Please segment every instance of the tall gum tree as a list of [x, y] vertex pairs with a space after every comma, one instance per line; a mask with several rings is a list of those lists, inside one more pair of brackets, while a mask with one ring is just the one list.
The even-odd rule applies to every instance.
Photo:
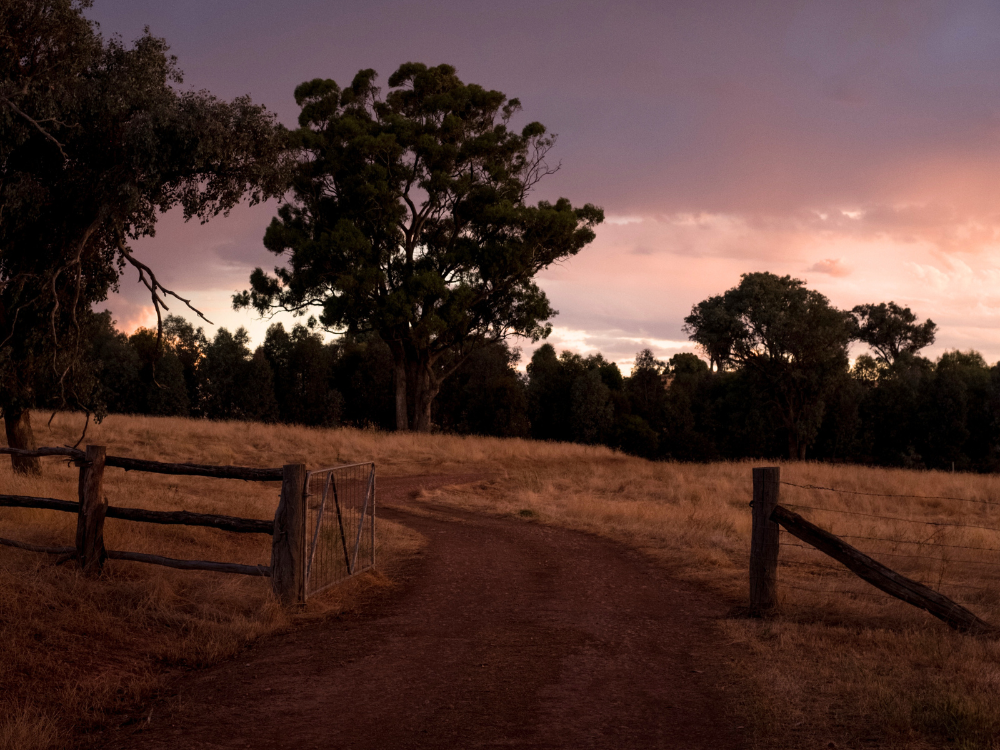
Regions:
[[[186, 217], [204, 220], [228, 210], [248, 195], [252, 202], [282, 194], [287, 184], [285, 133], [272, 114], [244, 97], [226, 103], [203, 91], [178, 91], [181, 75], [164, 41], [146, 32], [131, 45], [102, 38], [96, 25], [84, 16], [90, 0], [6, 0], [0, 4], [0, 402], [10, 446], [30, 449], [34, 444], [28, 409], [33, 403], [33, 385], [42, 367], [58, 386], [65, 407], [88, 408], [74, 392], [74, 377], [84, 348], [81, 334], [94, 303], [104, 300], [128, 264], [137, 269], [159, 317], [168, 296], [187, 302], [159, 283], [151, 267], [134, 256], [129, 242], [153, 234], [158, 214], [180, 205]], [[13, 458], [16, 470], [37, 472], [37, 459]]]
[[319, 312], [314, 322], [333, 333], [378, 333], [391, 350], [394, 362], [397, 429], [430, 430], [432, 404], [443, 380], [479, 348], [517, 334], [535, 340], [548, 335], [554, 310], [533, 279], [540, 270], [575, 254], [591, 241], [604, 212], [590, 204], [575, 209], [567, 199], [530, 205], [525, 200], [535, 184], [554, 171], [545, 159], [555, 140], [535, 121], [516, 131], [510, 125], [521, 104], [502, 93], [460, 81], [453, 67], [406, 63], [388, 78], [389, 91], [383, 98], [373, 70], [361, 70], [345, 90], [331, 80], [317, 79], [301, 84], [294, 93], [302, 111], [295, 137], [300, 157], [293, 184], [294, 200], [281, 206], [265, 235], [264, 246], [288, 262], [270, 275], [257, 268], [250, 277], [250, 289], [233, 297], [236, 309], [251, 306], [263, 315], [278, 308], [300, 314]]

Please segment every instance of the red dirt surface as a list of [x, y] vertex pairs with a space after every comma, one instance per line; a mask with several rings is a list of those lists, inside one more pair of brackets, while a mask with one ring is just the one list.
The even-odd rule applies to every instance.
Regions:
[[169, 695], [152, 706], [151, 720], [96, 738], [98, 747], [123, 749], [338, 748], [354, 750], [408, 748], [661, 748], [726, 750], [744, 745], [726, 704], [733, 689], [720, 682], [729, 656], [713, 628], [713, 620], [725, 614], [725, 606], [689, 584], [679, 582], [635, 552], [601, 538], [514, 519], [499, 519], [421, 504], [421, 516], [406, 512], [407, 501], [423, 487], [470, 480], [472, 477], [379, 478], [380, 516], [409, 525], [429, 539], [426, 549], [392, 576], [400, 584], [392, 591], [373, 594], [354, 612], [262, 641], [231, 662], [174, 679]]

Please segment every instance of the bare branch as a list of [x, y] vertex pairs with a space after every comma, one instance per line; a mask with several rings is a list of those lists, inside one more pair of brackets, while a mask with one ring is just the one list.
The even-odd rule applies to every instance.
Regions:
[[32, 125], [46, 138], [54, 143], [58, 149], [64, 160], [68, 161], [69, 158], [64, 149], [62, 144], [56, 138], [43, 128], [41, 124], [18, 107], [6, 96], [2, 96], [1, 99], [16, 113]]
[[162, 321], [161, 308], [169, 311], [169, 308], [158, 292], [162, 292], [164, 296], [171, 296], [182, 302], [202, 319], [211, 325], [215, 325], [202, 312], [193, 306], [191, 302], [165, 287], [156, 279], [155, 275], [149, 267], [133, 257], [129, 248], [125, 245], [123, 240], [119, 239], [118, 246], [123, 258], [139, 271], [140, 282], [144, 284], [150, 292], [158, 320], [157, 333], [157, 348], [159, 349], [162, 339]]

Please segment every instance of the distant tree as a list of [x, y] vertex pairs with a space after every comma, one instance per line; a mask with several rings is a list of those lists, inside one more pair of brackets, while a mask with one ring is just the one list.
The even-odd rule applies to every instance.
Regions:
[[[181, 77], [164, 41], [145, 33], [130, 47], [115, 38], [105, 41], [83, 14], [90, 0], [5, 0], [0, 6], [0, 401], [10, 446], [27, 448], [34, 444], [28, 409], [34, 402], [33, 383], [42, 377], [52, 381], [64, 406], [87, 408], [84, 396], [96, 392], [79, 381], [92, 305], [105, 299], [127, 264], [137, 268], [159, 315], [165, 297], [173, 295], [132, 252], [129, 242], [153, 233], [157, 214], [179, 205], [187, 217], [208, 218], [233, 207], [248, 193], [253, 201], [281, 193], [287, 180], [283, 169], [284, 135], [271, 114], [243, 97], [226, 103], [203, 91], [177, 91]], [[17, 471], [38, 471], [38, 460], [13, 458]]]
[[138, 378], [140, 387], [137, 396], [137, 409], [140, 413], [163, 416], [185, 416], [189, 414], [190, 403], [184, 376], [183, 365], [168, 340], [166, 346], [161, 345], [157, 331], [146, 328], [138, 328], [128, 339], [129, 346], [137, 356], [139, 364]]
[[272, 422], [278, 420], [278, 407], [274, 393], [273, 374], [262, 349], [252, 355], [248, 346], [249, 336], [242, 326], [234, 334], [222, 327], [206, 348], [199, 367], [201, 412], [210, 419], [259, 421]]
[[[104, 320], [91, 339], [90, 350], [91, 359], [95, 364], [95, 378], [100, 387], [97, 397], [88, 400], [99, 416], [108, 413], [130, 414], [139, 412], [143, 386], [140, 380], [141, 363], [138, 354], [130, 344], [128, 336], [117, 329], [109, 311], [104, 311], [100, 316]], [[57, 403], [53, 393], [52, 404]]]
[[544, 344], [535, 351], [527, 367], [528, 379], [527, 387], [532, 436], [537, 439], [585, 442], [602, 442], [609, 437], [614, 418], [615, 397], [623, 392], [624, 380], [616, 364], [597, 354], [586, 357], [567, 351], [557, 356], [552, 345]]
[[587, 443], [603, 443], [607, 441], [614, 417], [614, 412], [610, 389], [602, 380], [600, 367], [595, 367], [586, 371], [574, 379], [571, 391], [571, 429], [574, 442]]
[[832, 307], [824, 295], [806, 288], [802, 281], [767, 273], [751, 273], [742, 275], [740, 284], [721, 295], [695, 305], [685, 322], [685, 330], [694, 341], [718, 358], [722, 365], [737, 366], [753, 373], [770, 395], [781, 416], [787, 435], [789, 457], [802, 459], [818, 433], [825, 411], [827, 397], [839, 379], [846, 376], [848, 364], [847, 347], [851, 339], [849, 315]]
[[658, 456], [660, 444], [659, 436], [642, 417], [632, 414], [617, 415], [614, 427], [613, 446], [629, 454], [649, 459], [653, 459]]
[[180, 364], [191, 410], [197, 413], [198, 393], [198, 367], [208, 343], [202, 327], [195, 329], [193, 325], [180, 316], [170, 315], [163, 320], [162, 334], [164, 343], [173, 352]]
[[916, 433], [917, 448], [926, 467], [943, 469], [950, 468], [953, 463], [960, 470], [982, 467], [988, 456], [992, 434], [990, 407], [990, 369], [980, 353], [971, 350], [967, 352], [953, 351], [944, 353], [938, 360], [931, 375], [922, 380], [918, 412], [921, 425]]
[[570, 390], [574, 374], [566, 372], [566, 361], [561, 361], [552, 345], [546, 343], [539, 347], [533, 354], [527, 367], [529, 410], [532, 437], [541, 440], [570, 440], [569, 428], [570, 420]]
[[393, 383], [393, 359], [388, 347], [376, 333], [357, 336], [345, 336], [336, 344], [337, 354], [333, 377], [334, 386], [344, 397], [343, 421], [359, 427], [374, 427], [387, 430], [395, 428], [395, 395]]
[[716, 295], [694, 305], [690, 315], [686, 319], [686, 330], [698, 330], [698, 343], [709, 358], [709, 370], [722, 369], [733, 363], [731, 355], [737, 341], [744, 333], [740, 320], [734, 316], [723, 295]]
[[343, 397], [332, 384], [336, 357], [335, 347], [324, 343], [321, 336], [300, 325], [295, 325], [290, 335], [280, 322], [269, 327], [261, 349], [273, 372], [280, 417], [283, 422], [316, 426], [331, 426], [339, 423], [343, 410]]
[[933, 343], [935, 339], [936, 324], [929, 319], [918, 325], [916, 316], [908, 307], [901, 307], [892, 301], [887, 303], [857, 305], [852, 310], [854, 325], [853, 335], [859, 340], [865, 343], [875, 351], [879, 360], [891, 365], [904, 355], [914, 355], [921, 349]]
[[630, 375], [625, 386], [631, 413], [643, 419], [648, 424], [660, 430], [664, 427], [667, 393], [667, 364], [656, 359], [650, 349], [643, 349], [637, 355]]
[[509, 347], [505, 341], [478, 350], [443, 383], [436, 407], [436, 421], [443, 429], [466, 434], [490, 435], [501, 437], [527, 437], [529, 429], [526, 388], [522, 378], [515, 368], [520, 358], [520, 351]]
[[537, 122], [516, 131], [509, 126], [521, 103], [498, 92], [462, 82], [451, 67], [406, 63], [388, 78], [389, 92], [383, 98], [373, 70], [362, 70], [343, 91], [334, 81], [318, 79], [301, 84], [294, 93], [302, 110], [295, 136], [301, 157], [294, 183], [294, 202], [283, 205], [265, 235], [264, 245], [276, 255], [288, 254], [288, 266], [270, 275], [258, 268], [251, 276], [251, 290], [233, 297], [236, 308], [251, 306], [262, 313], [277, 308], [303, 313], [316, 308], [320, 325], [332, 332], [377, 333], [393, 353], [397, 429], [430, 430], [432, 404], [444, 380], [477, 349], [518, 334], [534, 341], [548, 334], [547, 320], [555, 314], [533, 276], [555, 262], [575, 254], [594, 238], [593, 227], [603, 220], [603, 212], [590, 204], [576, 209], [566, 199], [529, 205], [525, 202], [532, 188], [552, 171], [545, 158], [555, 139]]

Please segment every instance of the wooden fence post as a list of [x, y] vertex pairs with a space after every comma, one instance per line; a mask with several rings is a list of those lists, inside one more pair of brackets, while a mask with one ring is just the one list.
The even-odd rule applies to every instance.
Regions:
[[84, 462], [80, 468], [78, 489], [79, 501], [78, 521], [76, 539], [76, 551], [78, 562], [85, 573], [89, 575], [97, 575], [101, 573], [104, 561], [107, 557], [103, 537], [103, 527], [108, 505], [103, 490], [103, 475], [107, 449], [103, 446], [87, 445]]
[[281, 496], [275, 517], [271, 564], [272, 589], [282, 603], [288, 605], [305, 602], [306, 500], [305, 496], [306, 468], [305, 464], [290, 464], [284, 466]]
[[751, 614], [762, 615], [776, 607], [777, 570], [779, 547], [779, 525], [769, 518], [779, 501], [780, 467], [753, 468], [753, 493], [751, 546], [749, 572]]

